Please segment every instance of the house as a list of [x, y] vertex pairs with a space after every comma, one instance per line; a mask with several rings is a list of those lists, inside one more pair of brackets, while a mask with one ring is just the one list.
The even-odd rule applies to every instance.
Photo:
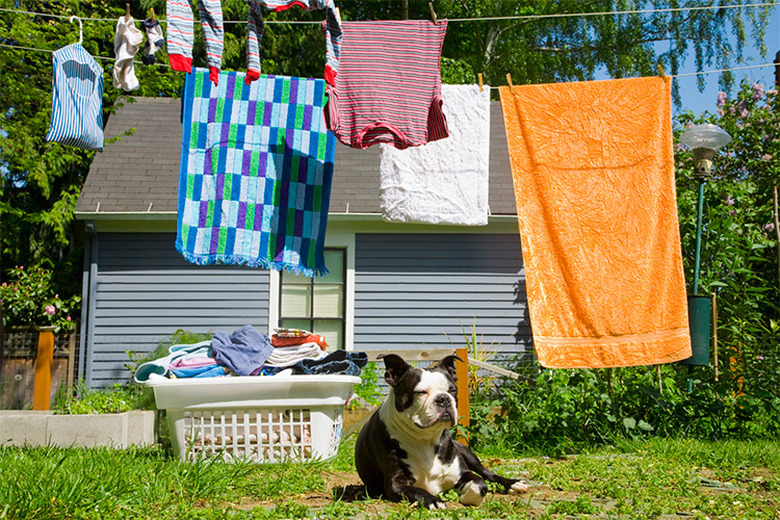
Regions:
[[111, 116], [106, 129], [107, 146], [94, 159], [76, 209], [76, 218], [84, 232], [85, 260], [79, 374], [89, 386], [102, 387], [128, 380], [128, 350], [141, 354], [153, 351], [163, 339], [180, 329], [195, 332], [230, 332], [248, 323], [269, 333], [276, 325], [305, 328], [325, 335], [332, 347], [366, 351], [391, 349], [446, 348], [464, 345], [464, 333], [475, 327], [485, 345], [498, 344], [504, 360], [532, 351], [513, 187], [500, 104], [495, 101], [491, 109], [490, 208], [489, 225], [480, 227], [444, 226], [389, 223], [380, 216], [378, 147], [360, 150], [337, 144], [326, 244], [329, 275], [312, 279], [279, 272], [228, 265], [198, 266], [187, 262], [175, 248], [179, 163], [181, 147], [181, 100], [165, 98], [133, 98]]

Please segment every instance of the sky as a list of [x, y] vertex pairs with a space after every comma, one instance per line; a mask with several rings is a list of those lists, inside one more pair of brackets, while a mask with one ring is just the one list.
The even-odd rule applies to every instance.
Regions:
[[[698, 91], [696, 76], [681, 77], [673, 78], [680, 88], [682, 111], [690, 109], [697, 115], [707, 111], [714, 113], [716, 109], [716, 101], [719, 88], [718, 84], [719, 74], [705, 74], [706, 88], [702, 93]], [[752, 43], [745, 48], [745, 62], [740, 64], [734, 63], [732, 67], [755, 65], [774, 62], [775, 56], [780, 49], [780, 6], [774, 6], [767, 31], [766, 42], [768, 49], [766, 58], [760, 58], [758, 51]], [[756, 82], [762, 83], [767, 90], [772, 89], [774, 84], [774, 66], [746, 70], [734, 71], [735, 84], [735, 90], [743, 79], [747, 78], [751, 83]], [[679, 73], [696, 72], [695, 65], [692, 61], [680, 67]], [[736, 93], [736, 89], [729, 97], [733, 98]]]

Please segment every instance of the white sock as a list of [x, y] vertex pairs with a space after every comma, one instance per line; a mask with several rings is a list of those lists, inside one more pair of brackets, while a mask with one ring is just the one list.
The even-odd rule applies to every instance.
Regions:
[[116, 60], [113, 71], [113, 85], [126, 91], [131, 91], [137, 89], [139, 84], [134, 71], [133, 58], [140, 48], [143, 41], [143, 33], [135, 27], [133, 18], [121, 16], [117, 23], [114, 41], [114, 47]]

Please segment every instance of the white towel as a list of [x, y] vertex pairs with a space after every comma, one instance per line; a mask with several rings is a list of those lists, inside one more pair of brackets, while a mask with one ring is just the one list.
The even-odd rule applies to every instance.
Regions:
[[312, 342], [299, 345], [283, 347], [275, 347], [265, 364], [269, 366], [280, 367], [288, 367], [304, 359], [319, 359], [324, 357], [328, 354], [316, 343]]
[[143, 33], [135, 27], [134, 21], [132, 17], [120, 16], [115, 30], [114, 47], [116, 59], [113, 70], [113, 85], [117, 88], [127, 91], [131, 91], [139, 88], [139, 83], [134, 71], [133, 59], [143, 42]]
[[479, 226], [488, 224], [488, 191], [490, 112], [490, 88], [486, 84], [481, 92], [478, 85], [442, 85], [443, 107], [451, 137], [400, 151], [391, 145], [380, 144], [380, 189], [382, 215], [388, 221]]

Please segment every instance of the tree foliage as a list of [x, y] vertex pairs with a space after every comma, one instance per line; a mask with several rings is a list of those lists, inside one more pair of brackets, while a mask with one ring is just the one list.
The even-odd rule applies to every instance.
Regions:
[[[676, 73], [685, 56], [692, 52], [697, 67], [729, 65], [738, 61], [748, 35], [763, 43], [768, 7], [587, 16], [559, 16], [573, 13], [677, 7], [677, 1], [600, 1], [436, 0], [435, 5], [439, 18], [451, 19], [443, 49], [443, 81], [454, 83], [474, 82], [480, 71], [488, 84], [503, 84], [508, 72], [518, 84], [592, 79], [598, 71], [617, 77], [656, 74], [656, 63], [662, 62], [669, 73]], [[80, 269], [79, 250], [74, 251], [73, 214], [88, 168], [95, 153], [44, 141], [51, 114], [51, 51], [78, 40], [78, 25], [67, 20], [73, 14], [83, 19], [83, 45], [104, 67], [104, 120], [108, 119], [117, 105], [132, 101], [127, 94], [111, 86], [114, 21], [125, 14], [124, 5], [98, 0], [0, 0], [0, 133], [3, 137], [0, 153], [0, 278], [14, 265], [35, 265], [47, 258], [60, 268]], [[324, 41], [320, 24], [268, 23], [262, 40], [264, 73], [320, 77], [324, 68]], [[343, 20], [398, 19], [430, 19], [427, 0], [337, 1]], [[224, 19], [236, 22], [226, 24], [223, 68], [230, 70], [246, 70], [246, 0], [223, 0]], [[157, 65], [135, 67], [141, 85], [133, 96], [179, 96], [184, 74], [170, 70], [164, 50], [157, 54]], [[265, 12], [269, 22], [322, 21], [323, 14], [293, 8], [280, 13]], [[163, 21], [166, 3], [162, 0], [130, 0], [130, 12], [137, 21], [147, 17], [151, 7]], [[193, 64], [205, 67], [205, 47], [200, 29], [196, 26]], [[456, 21], [460, 18], [484, 18], [555, 15], [551, 18], [489, 19], [478, 21]], [[727, 91], [734, 79], [726, 74], [720, 78]]]

